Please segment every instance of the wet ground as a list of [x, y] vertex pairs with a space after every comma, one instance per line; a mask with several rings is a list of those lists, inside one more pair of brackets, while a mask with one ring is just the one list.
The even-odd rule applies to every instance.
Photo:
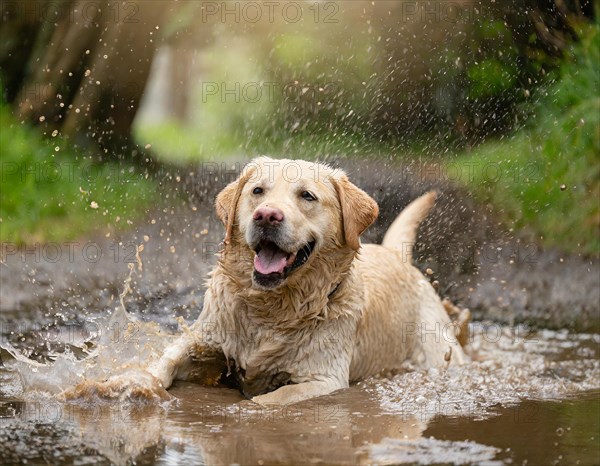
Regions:
[[189, 384], [179, 384], [172, 391], [179, 403], [165, 410], [156, 406], [135, 407], [105, 406], [86, 408], [49, 402], [1, 402], [2, 426], [0, 452], [4, 463], [53, 464], [123, 464], [134, 460], [137, 464], [396, 464], [404, 462], [422, 464], [439, 463], [470, 464], [527, 464], [531, 465], [572, 464], [593, 465], [600, 462], [598, 440], [600, 409], [600, 395], [597, 391], [580, 394], [575, 400], [549, 401], [531, 401], [490, 408], [487, 416], [463, 417], [442, 414], [424, 422], [419, 416], [388, 412], [379, 405], [377, 397], [360, 387], [285, 409], [266, 409], [261, 412], [252, 412], [235, 404], [240, 396], [231, 390], [199, 387]]
[[[600, 464], [600, 336], [598, 330], [600, 292], [598, 260], [539, 250], [502, 231], [486, 212], [450, 186], [444, 186], [439, 208], [421, 232], [420, 267], [433, 269], [439, 292], [472, 309], [477, 317], [468, 350], [474, 362], [448, 371], [407, 371], [369, 380], [332, 395], [284, 409], [258, 409], [242, 402], [236, 391], [180, 383], [171, 390], [171, 401], [142, 403], [125, 399], [111, 403], [76, 404], [58, 402], [55, 395], [79, 377], [97, 377], [102, 372], [118, 371], [142, 353], [134, 334], [158, 346], [154, 333], [145, 339], [146, 322], [157, 322], [162, 332], [172, 333], [178, 329], [177, 316], [191, 323], [201, 310], [204, 278], [213, 265], [223, 232], [210, 207], [215, 193], [228, 179], [209, 179], [200, 172], [176, 180], [175, 176], [165, 178], [165, 203], [146, 219], [122, 233], [106, 227], [95, 237], [70, 243], [35, 245], [21, 251], [3, 245], [3, 262], [0, 266], [0, 343], [44, 365], [38, 367], [16, 360], [7, 350], [0, 353], [4, 365], [0, 370], [0, 463], [57, 464], [234, 464], [343, 464], [366, 463]], [[376, 242], [401, 206], [433, 184], [424, 177], [416, 180], [413, 169], [373, 177], [373, 166], [365, 173], [348, 162], [357, 183], [375, 196], [383, 209], [381, 219], [366, 238]], [[124, 322], [105, 320], [120, 309], [119, 297], [132, 264], [136, 264], [135, 247], [142, 244], [142, 270], [134, 269], [130, 294], [124, 299], [128, 312], [139, 320], [132, 331]]]

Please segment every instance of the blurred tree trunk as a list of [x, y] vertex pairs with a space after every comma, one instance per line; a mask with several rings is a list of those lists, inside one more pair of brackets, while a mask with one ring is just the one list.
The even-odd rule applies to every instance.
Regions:
[[173, 3], [166, 0], [143, 2], [139, 0], [116, 1], [112, 0], [80, 1], [39, 0], [31, 2], [2, 2], [2, 32], [0, 36], [0, 65], [5, 82], [4, 97], [13, 104], [20, 118], [38, 123], [43, 123], [50, 132], [56, 130], [78, 142], [95, 141], [107, 154], [118, 156], [123, 155], [131, 149], [131, 128], [149, 76], [152, 60], [162, 35], [161, 27], [173, 9]]
[[193, 63], [193, 51], [187, 47], [181, 46], [176, 46], [171, 48], [170, 63], [170, 82], [172, 93], [172, 100], [171, 104], [172, 114], [178, 121], [185, 122], [188, 116], [188, 108], [189, 96], [191, 63]]

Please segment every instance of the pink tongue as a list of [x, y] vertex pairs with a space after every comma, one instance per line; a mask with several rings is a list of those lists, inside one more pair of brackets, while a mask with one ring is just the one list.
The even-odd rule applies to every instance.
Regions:
[[283, 273], [287, 260], [287, 254], [280, 250], [271, 250], [266, 248], [260, 250], [254, 259], [254, 264], [255, 270], [264, 275], [272, 273]]

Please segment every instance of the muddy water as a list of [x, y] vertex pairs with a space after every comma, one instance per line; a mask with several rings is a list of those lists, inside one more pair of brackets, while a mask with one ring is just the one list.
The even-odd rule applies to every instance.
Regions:
[[[87, 377], [103, 377], [98, 367], [112, 367], [112, 372], [124, 371], [125, 360], [132, 360], [134, 347], [142, 354], [148, 349], [137, 341], [115, 341], [103, 354], [55, 354], [43, 365], [31, 365], [3, 352], [0, 399], [0, 456], [6, 464], [16, 462], [63, 464], [113, 463], [160, 464], [354, 464], [443, 463], [466, 464], [600, 464], [600, 394], [599, 335], [549, 331], [529, 332], [522, 328], [500, 327], [494, 324], [474, 323], [469, 348], [473, 361], [464, 367], [442, 370], [416, 371], [411, 368], [365, 381], [329, 396], [287, 407], [259, 407], [244, 400], [237, 391], [225, 388], [212, 388], [180, 382], [170, 390], [170, 400], [141, 400], [130, 397], [108, 401], [88, 397], [71, 403], [60, 402], [56, 393], [74, 383], [73, 374], [84, 368]], [[155, 326], [140, 326], [140, 340], [156, 344]]]
[[138, 464], [349, 464], [447, 463], [464, 464], [478, 463], [493, 464], [597, 464], [600, 460], [598, 442], [600, 399], [598, 391], [581, 394], [577, 400], [549, 401], [529, 401], [491, 409], [487, 416], [469, 417], [439, 416], [426, 422], [417, 417], [388, 412], [380, 407], [376, 398], [358, 387], [315, 401], [307, 402], [285, 409], [264, 409], [259, 412], [239, 406], [239, 395], [232, 390], [200, 387], [185, 383], [174, 387], [172, 392], [179, 402], [167, 409], [156, 406], [131, 407], [107, 405], [86, 408], [54, 403], [2, 401], [2, 459], [7, 463], [27, 460], [31, 463], [71, 464], [77, 458], [76, 464], [123, 464], [134, 460]]

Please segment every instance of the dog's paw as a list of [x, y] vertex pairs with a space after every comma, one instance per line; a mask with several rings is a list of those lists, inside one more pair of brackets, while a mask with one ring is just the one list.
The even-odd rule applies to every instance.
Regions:
[[164, 388], [160, 381], [147, 372], [136, 370], [112, 376], [104, 380], [86, 380], [81, 382], [76, 385], [65, 390], [61, 393], [60, 397], [68, 401], [82, 401], [86, 402], [103, 401], [126, 401], [130, 402], [143, 401], [163, 401], [170, 400], [172, 397]]
[[281, 399], [276, 392], [271, 392], [266, 394], [253, 397], [251, 400], [255, 407], [258, 406], [264, 407], [276, 405], [281, 405], [286, 404], [286, 401]]
[[261, 405], [253, 400], [255, 399], [245, 399], [236, 404], [241, 411], [247, 411], [251, 412], [260, 410], [261, 409]]

